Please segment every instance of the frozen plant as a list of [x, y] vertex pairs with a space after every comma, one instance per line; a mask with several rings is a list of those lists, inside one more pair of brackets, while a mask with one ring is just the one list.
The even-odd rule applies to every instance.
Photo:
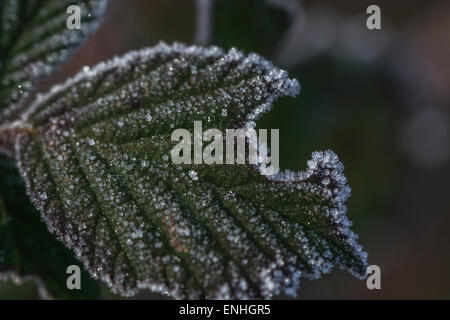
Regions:
[[[22, 277], [29, 273], [41, 276], [50, 296], [71, 297], [74, 293], [64, 289], [65, 281], [56, 278], [55, 273], [63, 273], [71, 256], [58, 244], [53, 245], [47, 234], [39, 231], [39, 225], [30, 227], [36, 214], [32, 206], [20, 199], [23, 192], [22, 177], [29, 197], [51, 233], [76, 255], [93, 278], [102, 280], [115, 292], [125, 296], [147, 289], [177, 298], [243, 299], [250, 298], [270, 298], [277, 294], [297, 295], [300, 278], [316, 278], [338, 266], [361, 278], [366, 275], [366, 256], [351, 229], [344, 204], [350, 193], [341, 163], [332, 151], [314, 152], [305, 172], [282, 172], [272, 176], [264, 176], [255, 165], [177, 165], [170, 162], [171, 134], [175, 128], [189, 128], [194, 121], [201, 121], [223, 131], [227, 128], [253, 128], [259, 117], [270, 110], [277, 98], [299, 94], [299, 83], [256, 53], [247, 55], [233, 48], [226, 52], [216, 47], [187, 46], [179, 43], [167, 44], [162, 42], [154, 47], [131, 52], [81, 72], [44, 94], [39, 94], [31, 104], [22, 105], [15, 85], [7, 85], [20, 74], [20, 83], [35, 84], [34, 78], [13, 63], [11, 52], [17, 52], [23, 60], [50, 65], [44, 54], [36, 56], [26, 50], [30, 46], [22, 45], [2, 56], [1, 65], [2, 97], [9, 97], [8, 106], [2, 105], [3, 118], [0, 123], [0, 147], [4, 155], [0, 156], [0, 270], [4, 276]], [[42, 16], [26, 41], [34, 41], [50, 23], [46, 18], [53, 11], [44, 7], [29, 11]], [[55, 37], [65, 44], [67, 36], [52, 27]], [[2, 27], [14, 28], [15, 23], [3, 18]], [[36, 254], [44, 245], [49, 261]], [[6, 9], [12, 9], [19, 1], [6, 1]], [[99, 9], [90, 0], [90, 10]], [[95, 292], [96, 281], [88, 283]], [[32, 10], [19, 5], [18, 10]], [[52, 55], [60, 57], [56, 48]]]

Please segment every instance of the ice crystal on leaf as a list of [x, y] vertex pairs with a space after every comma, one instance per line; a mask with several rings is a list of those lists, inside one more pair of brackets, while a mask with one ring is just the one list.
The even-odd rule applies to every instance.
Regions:
[[85, 37], [98, 23], [99, 17], [104, 12], [107, 0], [83, 0], [75, 2], [81, 8], [81, 29], [69, 30], [66, 25], [67, 15], [67, 7], [75, 3], [70, 0], [47, 1], [35, 0], [22, 1], [16, 0], [1, 0], [0, 5], [0, 122], [16, 113], [20, 103], [34, 87], [39, 79], [51, 72], [57, 64], [67, 58], [72, 49], [78, 46]]
[[[40, 218], [39, 213], [27, 197], [23, 180], [13, 159], [0, 154], [0, 280], [10, 280], [19, 284], [29, 280], [37, 284], [39, 296], [44, 299], [54, 298], [61, 299], [96, 299], [100, 293], [100, 287], [97, 281], [91, 279], [87, 273], [83, 272], [82, 277], [82, 290], [69, 290], [66, 286], [66, 269], [69, 265], [78, 264], [72, 252], [68, 249], [51, 234], [47, 230]], [[45, 198], [45, 194], [40, 195]]]
[[133, 295], [140, 289], [148, 289], [178, 298], [269, 298], [277, 294], [296, 295], [300, 277], [316, 278], [336, 265], [362, 278], [366, 271], [366, 256], [356, 241], [356, 236], [351, 230], [344, 203], [350, 192], [343, 174], [343, 166], [332, 151], [314, 153], [305, 172], [284, 172], [268, 177], [261, 174], [256, 166], [248, 165], [175, 165], [167, 158], [175, 143], [169, 138], [175, 128], [192, 128], [194, 121], [202, 120], [214, 129], [253, 127], [261, 114], [268, 111], [277, 97], [297, 95], [299, 88], [298, 82], [289, 78], [287, 74], [256, 54], [245, 55], [234, 48], [226, 52], [216, 47], [203, 47], [161, 43], [155, 47], [133, 52], [83, 71], [65, 83], [54, 87], [49, 93], [39, 96], [20, 120], [22, 129], [17, 138], [16, 156], [30, 196], [51, 231], [75, 252], [92, 276], [106, 282], [112, 290], [123, 295]]

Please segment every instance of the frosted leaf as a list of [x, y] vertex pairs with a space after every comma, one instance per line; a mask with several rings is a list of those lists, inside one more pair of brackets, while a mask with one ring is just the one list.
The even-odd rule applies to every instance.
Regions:
[[[331, 151], [314, 153], [306, 172], [283, 172], [271, 177], [262, 176], [256, 167], [249, 165], [174, 165], [167, 157], [175, 143], [171, 141], [172, 128], [192, 128], [195, 120], [201, 120], [212, 128], [252, 127], [260, 116], [271, 109], [273, 101], [282, 96], [295, 96], [299, 90], [298, 82], [289, 78], [287, 74], [256, 54], [245, 55], [234, 48], [225, 53], [217, 47], [202, 47], [160, 43], [155, 47], [132, 52], [96, 66], [55, 87], [32, 104], [21, 120], [25, 129], [18, 135], [16, 155], [31, 198], [41, 213], [50, 231], [74, 251], [91, 275], [104, 281], [115, 292], [125, 295], [132, 295], [142, 288], [179, 298], [268, 298], [281, 293], [296, 296], [300, 277], [317, 278], [337, 265], [362, 278], [366, 270], [366, 256], [356, 241], [356, 235], [351, 231], [344, 203], [350, 192], [343, 174], [343, 166]], [[325, 185], [321, 182], [327, 177], [330, 181]]]
[[66, 248], [49, 233], [45, 225], [41, 220], [38, 212], [26, 195], [24, 183], [13, 160], [0, 153], [0, 281], [10, 280], [18, 284], [28, 281], [34, 282], [37, 286], [39, 295], [44, 299], [54, 298], [59, 299], [96, 299], [100, 293], [100, 287], [98, 282], [90, 278], [84, 270], [82, 276], [82, 290], [69, 290], [66, 286], [67, 275], [65, 272], [68, 265], [79, 264], [70, 250]]
[[107, 0], [82, 0], [75, 3], [81, 7], [81, 29], [68, 30], [66, 21], [69, 16], [66, 8], [75, 2], [70, 0], [47, 1], [33, 0], [24, 1], [16, 0], [1, 0], [0, 5], [0, 122], [15, 116], [19, 104], [35, 86], [38, 80], [52, 71], [58, 63], [66, 59], [72, 50], [79, 45], [90, 31], [97, 26], [99, 17], [103, 12], [107, 3]]

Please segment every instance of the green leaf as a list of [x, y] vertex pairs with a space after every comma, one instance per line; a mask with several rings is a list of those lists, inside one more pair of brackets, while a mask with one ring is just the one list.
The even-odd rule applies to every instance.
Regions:
[[125, 295], [131, 295], [144, 288], [182, 298], [268, 298], [275, 294], [296, 295], [300, 277], [316, 278], [337, 265], [360, 277], [366, 274], [366, 255], [356, 241], [356, 235], [350, 230], [344, 203], [350, 192], [342, 172], [342, 165], [331, 151], [314, 153], [306, 171], [301, 173], [285, 172], [272, 176], [263, 176], [255, 165], [174, 165], [170, 159], [170, 151], [175, 143], [171, 141], [171, 132], [177, 128], [192, 128], [195, 119], [223, 131], [227, 128], [254, 127], [255, 121], [272, 107], [272, 102], [282, 96], [298, 94], [298, 82], [256, 54], [244, 55], [235, 48], [226, 53], [216, 47], [204, 48], [179, 44], [169, 45], [162, 43], [155, 47], [130, 53], [97, 66], [56, 87], [33, 103], [24, 117], [17, 143], [16, 154], [30, 195], [50, 230], [69, 247], [73, 249], [90, 273], [106, 282], [113, 291]]
[[66, 280], [69, 275], [65, 273], [68, 266], [77, 264], [74, 254], [50, 234], [41, 219], [39, 213], [26, 195], [24, 183], [13, 160], [0, 154], [0, 279], [11, 278], [16, 281], [22, 281], [31, 280], [36, 282], [41, 296], [45, 298], [69, 299], [89, 299], [98, 298], [100, 293], [99, 283], [91, 278], [87, 272], [81, 272], [81, 290], [68, 290], [66, 286]]
[[[101, 0], [88, 0], [76, 1], [64, 0], [54, 1], [32, 0], [21, 1], [17, 0], [1, 0], [0, 5], [0, 122], [16, 114], [19, 103], [32, 91], [39, 79], [51, 72], [57, 64], [66, 59], [70, 52], [82, 42], [86, 35], [97, 26], [99, 17], [103, 12], [107, 1]], [[81, 29], [68, 30], [66, 21], [69, 16], [67, 12], [67, 7], [74, 4], [79, 5], [81, 10]]]

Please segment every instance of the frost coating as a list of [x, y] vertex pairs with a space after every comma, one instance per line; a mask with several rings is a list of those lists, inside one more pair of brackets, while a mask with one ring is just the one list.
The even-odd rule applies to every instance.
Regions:
[[104, 0], [85, 0], [77, 2], [81, 10], [81, 30], [69, 30], [66, 26], [67, 15], [66, 10], [68, 6], [75, 3], [69, 0], [49, 1], [30, 0], [25, 3], [17, 0], [6, 0], [1, 3], [0, 27], [1, 31], [0, 39], [0, 122], [10, 119], [16, 115], [21, 102], [35, 86], [38, 80], [50, 73], [58, 63], [65, 60], [75, 47], [79, 46], [89, 32], [96, 28], [108, 2]]
[[282, 173], [269, 178], [262, 176], [256, 167], [248, 165], [175, 165], [168, 161], [173, 144], [169, 136], [175, 128], [189, 128], [196, 119], [218, 129], [252, 127], [263, 112], [267, 112], [278, 97], [298, 94], [298, 82], [289, 78], [287, 74], [256, 54], [246, 55], [235, 49], [225, 52], [216, 47], [203, 48], [176, 43], [172, 45], [161, 43], [155, 47], [133, 52], [83, 71], [65, 83], [54, 87], [48, 94], [39, 96], [21, 119], [24, 130], [17, 138], [16, 155], [31, 198], [40, 211], [50, 231], [72, 249], [93, 277], [103, 279], [114, 291], [124, 295], [132, 295], [143, 288], [181, 298], [269, 298], [276, 294], [296, 295], [300, 277], [316, 278], [337, 265], [359, 276], [365, 276], [366, 258], [349, 227], [343, 204], [349, 193], [340, 163], [332, 152], [315, 153], [305, 173]]

